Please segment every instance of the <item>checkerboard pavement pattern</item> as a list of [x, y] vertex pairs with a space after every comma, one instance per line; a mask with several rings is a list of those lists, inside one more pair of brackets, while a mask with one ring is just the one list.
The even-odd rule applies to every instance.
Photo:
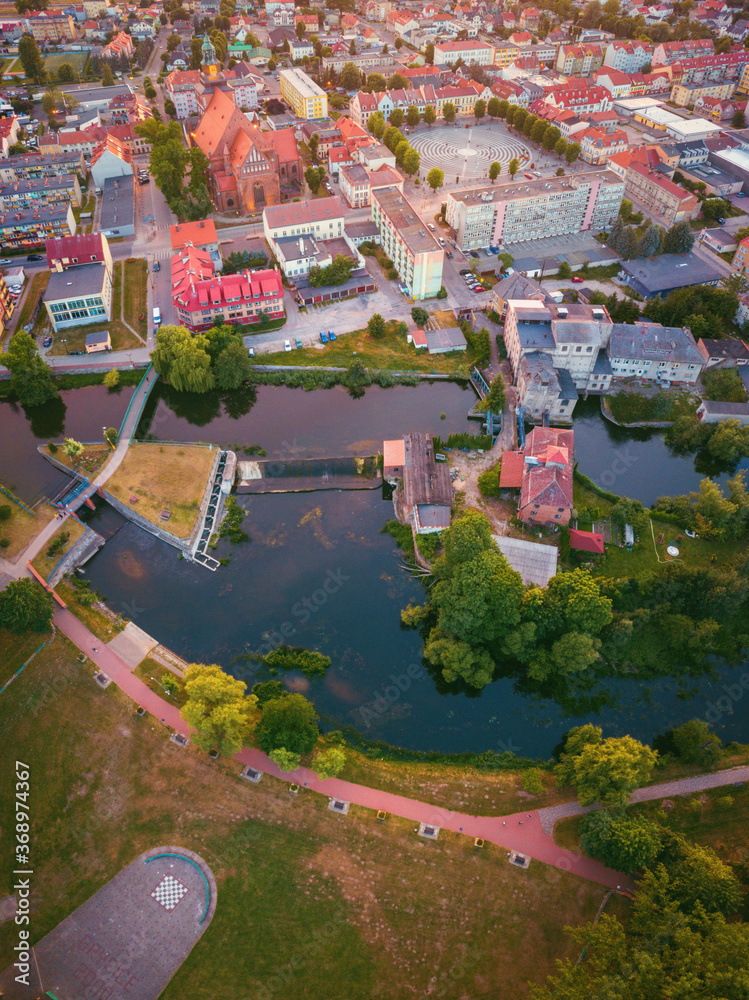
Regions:
[[167, 873], [150, 895], [163, 907], [168, 911], [172, 911], [188, 891], [188, 888], [170, 874]]

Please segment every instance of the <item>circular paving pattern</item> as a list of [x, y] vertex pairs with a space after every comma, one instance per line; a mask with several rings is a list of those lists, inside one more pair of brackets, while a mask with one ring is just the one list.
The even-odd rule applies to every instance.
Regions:
[[[457, 175], [463, 180], [487, 177], [490, 164], [496, 161], [502, 165], [501, 179], [508, 179], [507, 166], [510, 160], [515, 157], [521, 160], [521, 165], [530, 159], [531, 152], [518, 137], [508, 135], [500, 126], [473, 125], [467, 130], [464, 124], [456, 126], [439, 126], [423, 129], [408, 138], [411, 146], [419, 152], [421, 159], [421, 172], [427, 171], [433, 167], [443, 168], [447, 182]], [[528, 158], [524, 161], [523, 154]]]

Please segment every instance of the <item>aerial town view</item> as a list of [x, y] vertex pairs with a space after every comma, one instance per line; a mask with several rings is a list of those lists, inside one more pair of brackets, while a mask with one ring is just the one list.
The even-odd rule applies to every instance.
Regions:
[[36, 1000], [749, 1000], [749, 0], [545, 0], [534, 7], [497, 0], [110, 0], [0, 0], [0, 998]]

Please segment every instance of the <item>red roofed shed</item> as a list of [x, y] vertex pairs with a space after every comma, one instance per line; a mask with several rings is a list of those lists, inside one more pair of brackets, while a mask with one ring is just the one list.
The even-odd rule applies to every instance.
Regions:
[[604, 554], [604, 539], [602, 535], [597, 533], [574, 529], [570, 529], [569, 533], [570, 539], [570, 545], [572, 549], [589, 552], [597, 554]]
[[523, 453], [515, 451], [506, 451], [502, 453], [499, 484], [500, 488], [516, 489], [520, 489], [522, 485], [522, 478], [524, 459]]

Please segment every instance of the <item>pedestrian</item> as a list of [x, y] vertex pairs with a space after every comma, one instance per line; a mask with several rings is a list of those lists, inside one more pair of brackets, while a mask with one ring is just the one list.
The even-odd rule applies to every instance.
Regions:
[[521, 821], [523, 820], [519, 821], [519, 825], [523, 825], [523, 821]]
[[92, 647], [92, 651], [95, 653], [98, 652], [97, 647]]
[[502, 822], [502, 826], [507, 826], [507, 825], [503, 819]]

